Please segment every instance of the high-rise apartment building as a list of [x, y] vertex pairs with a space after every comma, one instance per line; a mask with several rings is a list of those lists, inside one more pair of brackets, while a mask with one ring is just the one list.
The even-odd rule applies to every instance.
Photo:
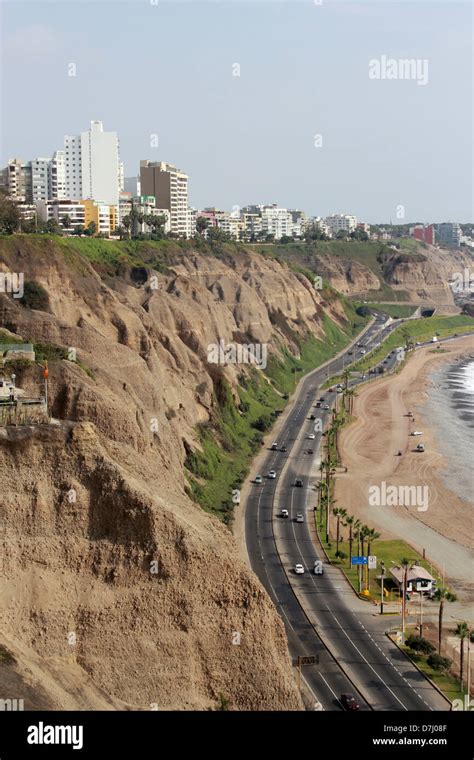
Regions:
[[31, 200], [34, 204], [39, 201], [45, 201], [49, 199], [49, 171], [50, 159], [38, 157], [29, 162], [31, 169]]
[[460, 247], [462, 232], [460, 225], [457, 223], [447, 222], [445, 223], [438, 224], [437, 229], [437, 240], [441, 246]]
[[58, 150], [53, 155], [49, 163], [48, 172], [48, 199], [62, 199], [66, 198], [66, 182], [65, 159], [65, 152], [62, 150]]
[[119, 154], [119, 145], [117, 133], [104, 131], [102, 121], [92, 121], [89, 130], [76, 136], [64, 136], [65, 153], [66, 197], [75, 199], [82, 198], [95, 200], [105, 204], [118, 206], [119, 193], [123, 175], [123, 169], [120, 165]]
[[189, 233], [188, 188], [188, 176], [174, 166], [165, 162], [151, 162], [143, 159], [140, 163], [140, 183], [142, 195], [155, 196], [157, 208], [162, 208], [170, 210], [171, 226], [171, 232], [181, 237], [187, 237]]
[[2, 185], [6, 192], [14, 199], [21, 202], [31, 203], [32, 197], [32, 187], [31, 164], [24, 163], [20, 158], [13, 158], [8, 161], [6, 166], [2, 171]]

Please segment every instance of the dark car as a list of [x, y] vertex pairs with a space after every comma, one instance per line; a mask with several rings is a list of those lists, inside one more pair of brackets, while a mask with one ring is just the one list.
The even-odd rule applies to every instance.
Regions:
[[310, 416], [310, 420], [315, 420], [316, 418], [315, 414], [311, 414]]
[[280, 451], [284, 453], [285, 452], [287, 452], [287, 448], [286, 446], [282, 446], [280, 450]]
[[295, 487], [303, 487], [303, 480], [298, 478], [296, 478], [295, 481]]
[[340, 700], [345, 710], [352, 711], [360, 710], [360, 706], [353, 695], [349, 693], [345, 693], [341, 695]]
[[315, 405], [316, 408], [320, 408], [321, 406], [321, 402], [319, 401], [317, 401]]

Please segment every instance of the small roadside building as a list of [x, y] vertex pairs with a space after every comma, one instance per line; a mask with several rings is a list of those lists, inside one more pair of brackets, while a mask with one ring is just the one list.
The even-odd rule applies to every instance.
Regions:
[[[408, 568], [407, 577], [407, 592], [423, 592], [430, 593], [436, 589], [436, 580], [423, 566], [414, 565]], [[402, 591], [405, 569], [403, 566], [393, 566], [390, 570], [390, 574], [398, 588]]]

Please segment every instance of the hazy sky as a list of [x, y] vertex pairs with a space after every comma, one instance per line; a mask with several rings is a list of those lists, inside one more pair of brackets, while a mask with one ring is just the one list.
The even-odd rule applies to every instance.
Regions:
[[[189, 174], [190, 204], [199, 207], [214, 205], [222, 208], [271, 201], [315, 215], [350, 211], [366, 221], [472, 221], [472, 10], [468, 2], [378, 2], [371, 3], [300, 0], [187, 1], [162, 0], [27, 2], [2, 0], [2, 112], [1, 163], [16, 155], [28, 160], [62, 147], [63, 135], [83, 132], [93, 119], [103, 120], [105, 129], [118, 131], [126, 177], [138, 172], [140, 158], [172, 162]], [[418, 78], [398, 79], [369, 78], [369, 61], [385, 56], [396, 59], [419, 58]]]

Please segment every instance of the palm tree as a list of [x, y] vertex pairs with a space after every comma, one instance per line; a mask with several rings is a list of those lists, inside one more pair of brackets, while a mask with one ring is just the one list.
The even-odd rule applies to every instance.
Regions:
[[458, 623], [455, 633], [455, 635], [459, 637], [461, 641], [460, 652], [460, 674], [461, 692], [463, 687], [464, 663], [464, 641], [470, 634], [468, 623], [464, 621], [465, 622]]
[[457, 600], [457, 596], [447, 588], [440, 587], [435, 591], [434, 598], [435, 601], [439, 602], [439, 611], [438, 634], [438, 654], [441, 654], [442, 628], [444, 605], [445, 602], [453, 602]]
[[352, 564], [352, 550], [353, 540], [357, 533], [358, 529], [360, 525], [360, 520], [356, 519], [353, 515], [347, 515], [345, 519], [346, 519], [346, 523], [349, 527], [349, 568]]
[[62, 225], [64, 229], [68, 229], [72, 227], [72, 222], [71, 217], [67, 214], [62, 217], [61, 221], [61, 225]]
[[381, 534], [377, 532], [373, 528], [368, 530], [367, 535], [368, 543], [367, 554], [370, 555], [371, 553], [371, 546], [373, 542], [379, 538]]
[[367, 525], [363, 525], [359, 528], [359, 532], [361, 543], [361, 555], [365, 557], [364, 547], [365, 549], [365, 540], [370, 530]]
[[336, 525], [336, 557], [339, 553], [340, 533], [340, 526], [341, 520], [347, 515], [347, 511], [343, 508], [333, 508], [333, 513], [335, 517], [336, 515], [337, 520]]

